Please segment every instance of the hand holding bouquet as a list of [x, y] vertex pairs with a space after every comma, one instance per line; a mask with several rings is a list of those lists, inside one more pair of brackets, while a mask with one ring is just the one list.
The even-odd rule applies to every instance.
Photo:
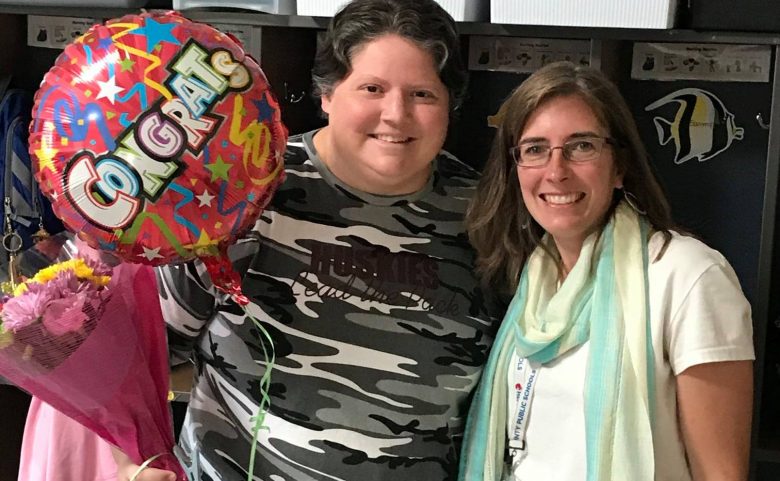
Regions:
[[[168, 404], [168, 365], [164, 323], [160, 309], [155, 279], [151, 267], [122, 263], [113, 268], [98, 260], [95, 252], [83, 245], [72, 258], [40, 269], [30, 268], [32, 256], [22, 257], [20, 266], [30, 277], [11, 290], [8, 286], [0, 308], [0, 375], [77, 421], [125, 453], [136, 465], [155, 457], [151, 466], [173, 471], [181, 481], [187, 479], [172, 453], [174, 442], [172, 422]], [[47, 250], [46, 245], [34, 247], [29, 254]]]

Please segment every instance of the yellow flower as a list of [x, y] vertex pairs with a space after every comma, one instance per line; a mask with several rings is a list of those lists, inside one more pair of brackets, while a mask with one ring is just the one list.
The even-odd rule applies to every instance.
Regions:
[[80, 279], [91, 279], [94, 273], [94, 269], [90, 267], [81, 259], [74, 259], [76, 261], [72, 267], [72, 269], [77, 277]]
[[26, 292], [27, 290], [27, 282], [17, 285], [13, 292], [13, 296], [15, 297], [20, 295]]
[[44, 268], [35, 275], [32, 280], [43, 284], [50, 281], [62, 272], [66, 271], [70, 271], [74, 272], [75, 276], [80, 279], [86, 279], [91, 278], [94, 272], [93, 269], [86, 264], [82, 259], [72, 259]]
[[96, 286], [99, 287], [104, 287], [108, 285], [110, 281], [110, 276], [91, 276], [87, 279]]
[[73, 259], [64, 261], [42, 269], [30, 281], [44, 284], [50, 281], [63, 271], [71, 270], [75, 273], [77, 277], [87, 277], [93, 274], [92, 269], [84, 263], [83, 259]]
[[14, 291], [14, 296], [17, 296], [27, 291], [27, 284], [33, 282], [41, 284], [45, 284], [53, 279], [61, 272], [67, 270], [75, 270], [76, 266], [75, 263], [80, 259], [74, 259], [58, 263], [42, 269], [36, 273], [36, 275], [22, 284], [18, 285]]
[[34, 282], [41, 284], [49, 282], [65, 271], [72, 271], [78, 279], [88, 281], [99, 287], [104, 287], [108, 285], [110, 280], [110, 276], [98, 276], [94, 275], [94, 269], [88, 265], [83, 259], [77, 258], [58, 263], [40, 270], [34, 277], [18, 285], [13, 292], [14, 297], [20, 295], [27, 291], [27, 284]]

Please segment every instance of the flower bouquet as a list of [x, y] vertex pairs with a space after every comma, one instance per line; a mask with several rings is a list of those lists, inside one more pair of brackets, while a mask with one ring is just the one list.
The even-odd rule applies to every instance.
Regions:
[[97, 253], [85, 246], [79, 246], [65, 233], [42, 242], [21, 256], [18, 268], [24, 281], [12, 288], [6, 282], [0, 310], [0, 375], [77, 421], [123, 451], [137, 464], [158, 456], [152, 465], [176, 472], [180, 480], [187, 480], [172, 451], [174, 446], [173, 426], [168, 403], [168, 363], [164, 324], [157, 295], [156, 281], [152, 269], [147, 266], [121, 263], [113, 267], [100, 260]]
[[110, 294], [105, 288], [109, 284], [111, 269], [107, 265], [94, 261], [77, 258], [55, 264], [40, 271], [33, 277], [20, 284], [10, 293], [12, 297], [2, 299], [0, 306], [0, 348], [7, 346], [21, 352], [22, 360], [32, 360], [32, 366], [48, 371], [60, 365], [83, 343], [94, 329], [98, 319], [103, 313]]

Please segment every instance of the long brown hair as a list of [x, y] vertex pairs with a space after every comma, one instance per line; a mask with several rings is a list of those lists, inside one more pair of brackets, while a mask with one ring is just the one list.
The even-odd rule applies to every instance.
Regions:
[[[619, 145], [615, 150], [616, 171], [623, 176], [624, 190], [633, 195], [635, 204], [643, 211], [653, 230], [663, 232], [668, 243], [674, 225], [665, 195], [650, 166], [647, 154], [628, 106], [615, 85], [598, 70], [565, 62], [556, 62], [541, 68], [516, 88], [499, 110], [500, 123], [476, 193], [467, 213], [466, 220], [470, 240], [477, 252], [477, 269], [484, 282], [504, 293], [512, 293], [516, 287], [525, 261], [540, 242], [545, 231], [531, 217], [523, 201], [517, 177], [516, 166], [509, 152], [510, 148], [516, 145], [530, 115], [545, 102], [556, 97], [576, 95], [588, 104], [597, 118]], [[606, 224], [624, 193], [616, 189], [610, 209], [605, 217]]]

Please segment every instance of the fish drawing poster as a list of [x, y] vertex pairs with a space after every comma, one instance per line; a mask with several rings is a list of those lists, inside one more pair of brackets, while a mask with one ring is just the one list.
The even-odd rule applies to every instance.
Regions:
[[674, 163], [679, 164], [692, 160], [707, 161], [729, 148], [733, 142], [742, 140], [744, 136], [744, 128], [737, 126], [733, 113], [728, 110], [721, 99], [713, 93], [700, 88], [684, 88], [670, 93], [646, 106], [645, 111], [652, 112], [668, 105], [676, 107], [673, 117], [653, 116], [653, 122], [656, 128], [659, 145], [673, 144], [675, 149]]
[[674, 81], [642, 80], [622, 78], [618, 85], [632, 112], [653, 167], [671, 204], [675, 221], [686, 230], [693, 233], [724, 254], [734, 268], [749, 300], [756, 300], [765, 188], [771, 180], [767, 176], [769, 132], [755, 120], [758, 114], [768, 121], [772, 103], [772, 84], [755, 82], [724, 82], [681, 80]]
[[688, 80], [700, 80], [714, 82], [769, 82], [771, 70], [772, 47], [768, 45], [702, 44], [682, 43], [658, 43], [636, 42], [633, 48], [631, 78], [639, 80], [656, 80], [665, 81]]

